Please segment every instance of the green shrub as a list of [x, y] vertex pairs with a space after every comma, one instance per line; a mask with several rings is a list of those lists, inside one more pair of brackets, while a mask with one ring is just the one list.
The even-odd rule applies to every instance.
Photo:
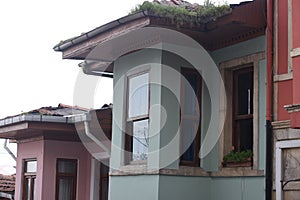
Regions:
[[220, 5], [214, 5], [210, 0], [206, 0], [204, 5], [200, 5], [186, 6], [173, 6], [163, 5], [153, 2], [145, 1], [144, 3], [137, 6], [131, 10], [130, 14], [136, 13], [142, 11], [146, 11], [151, 14], [172, 19], [174, 23], [180, 24], [185, 23], [198, 23], [213, 20], [225, 14], [230, 12], [231, 10], [228, 4]]
[[223, 157], [223, 162], [231, 162], [238, 163], [247, 161], [247, 159], [253, 157], [253, 152], [251, 150], [248, 150], [244, 151], [236, 152], [232, 151], [228, 154]]

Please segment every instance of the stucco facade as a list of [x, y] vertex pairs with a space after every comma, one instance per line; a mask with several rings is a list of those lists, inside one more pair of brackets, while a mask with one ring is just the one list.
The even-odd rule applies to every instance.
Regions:
[[[147, 162], [142, 165], [124, 165], [124, 153], [120, 147], [124, 144], [125, 138], [123, 133], [124, 127], [119, 127], [126, 115], [126, 74], [150, 69], [150, 83], [162, 83], [180, 96], [180, 78], [166, 68], [170, 67], [176, 71], [180, 71], [181, 67], [191, 67], [190, 63], [178, 57], [163, 51], [144, 50], [124, 56], [115, 62], [114, 71], [114, 116], [118, 116], [113, 123], [113, 133], [112, 142], [116, 148], [112, 148], [111, 163], [112, 172], [110, 178], [110, 199], [115, 200], [125, 197], [129, 199], [171, 199], [183, 199], [187, 196], [191, 199], [253, 199], [265, 199], [265, 179], [264, 175], [265, 161], [265, 91], [266, 62], [264, 57], [265, 51], [265, 36], [257, 38], [218, 50], [210, 53], [216, 65], [221, 67], [225, 63], [235, 62], [236, 66], [252, 63], [257, 69], [258, 105], [256, 146], [255, 165], [250, 168], [242, 168], [230, 169], [221, 167], [222, 158], [226, 151], [223, 143], [227, 141], [222, 134], [218, 142], [207, 156], [201, 159], [201, 163], [197, 168], [180, 166], [178, 159], [161, 169], [156, 168], [167, 155], [162, 151], [149, 155]], [[164, 108], [168, 117], [165, 123], [161, 124], [159, 117], [163, 111], [159, 109], [150, 109], [151, 124], [154, 128], [150, 126], [149, 131], [160, 130], [158, 134], [150, 138], [149, 152], [163, 147], [164, 142], [178, 139], [175, 133], [180, 123], [180, 101], [176, 102], [175, 94], [167, 92], [164, 87], [150, 85], [150, 106], [158, 105]], [[202, 91], [202, 122], [201, 129], [204, 134], [208, 125], [206, 116], [211, 115], [210, 96], [204, 83]], [[260, 57], [247, 60], [247, 56], [260, 54]], [[179, 153], [179, 149], [174, 148], [173, 154]], [[201, 140], [205, 139], [205, 135], [201, 135]]]
[[23, 182], [24, 165], [23, 167], [24, 160], [33, 159], [37, 159], [36, 190], [36, 194], [35, 198], [47, 200], [51, 200], [55, 199], [56, 183], [56, 167], [57, 159], [74, 159], [78, 160], [78, 174], [77, 185], [78, 199], [90, 199], [90, 187], [91, 165], [91, 156], [82, 144], [81, 142], [50, 141], [41, 139], [37, 139], [34, 141], [22, 141], [18, 144], [16, 178], [16, 186], [15, 199], [22, 199], [23, 185], [22, 180]]

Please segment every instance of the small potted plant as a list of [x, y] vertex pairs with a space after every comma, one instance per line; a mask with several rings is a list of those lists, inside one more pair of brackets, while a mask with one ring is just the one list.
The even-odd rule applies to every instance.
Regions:
[[228, 154], [223, 157], [223, 167], [251, 167], [252, 165], [253, 152], [251, 150], [239, 151], [235, 151], [233, 150]]

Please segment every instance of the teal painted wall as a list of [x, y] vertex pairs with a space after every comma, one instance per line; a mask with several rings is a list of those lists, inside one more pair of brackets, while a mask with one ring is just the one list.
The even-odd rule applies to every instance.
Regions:
[[[215, 62], [217, 66], [222, 62], [230, 60], [248, 55], [265, 51], [266, 44], [265, 35], [257, 38], [237, 44], [221, 49], [209, 53]], [[258, 165], [259, 169], [264, 169], [265, 147], [265, 98], [265, 84], [266, 68], [266, 64], [265, 59], [259, 63], [259, 132], [258, 130], [259, 137], [259, 141], [258, 145], [259, 149], [259, 161]], [[214, 148], [210, 153], [210, 154], [203, 159], [202, 164], [203, 168], [209, 171], [218, 171], [218, 163], [219, 155], [218, 157], [219, 148], [216, 144]], [[208, 106], [210, 102], [210, 98], [208, 94], [207, 90], [204, 86], [203, 91], [202, 99], [203, 119], [206, 115], [206, 113], [209, 113]], [[202, 125], [202, 133], [204, 133], [207, 128], [207, 123]]]
[[109, 197], [110, 200], [158, 200], [159, 188], [159, 176], [157, 175], [141, 175], [137, 176], [111, 176], [109, 186], [110, 190]]
[[211, 52], [210, 53], [210, 54], [217, 65], [221, 62], [248, 55], [259, 52], [261, 52], [265, 51], [266, 47], [266, 38], [265, 36], [261, 36], [254, 39], [253, 39], [240, 43], [227, 47]]
[[[126, 96], [127, 95], [126, 90], [127, 79], [126, 74], [134, 68], [137, 70], [142, 70], [151, 66], [149, 77], [150, 80], [160, 82], [161, 78], [160, 76], [161, 72], [160, 65], [158, 67], [157, 63], [161, 63], [161, 51], [154, 51], [147, 49], [146, 49], [121, 57], [115, 62], [114, 69], [114, 95], [113, 99], [114, 107], [113, 112], [112, 135], [111, 157], [110, 162], [110, 167], [113, 169], [118, 169], [124, 165], [124, 138], [125, 134], [123, 130], [125, 130], [125, 126]], [[150, 106], [160, 104], [160, 97], [161, 91], [160, 87], [151, 86], [150, 91], [151, 91], [150, 98]], [[151, 127], [160, 127], [160, 110], [155, 109], [149, 113], [151, 119]], [[148, 164], [153, 167], [157, 166], [158, 161], [159, 157], [153, 154], [149, 155]], [[161, 139], [157, 135], [150, 138], [150, 148], [158, 149], [156, 145], [160, 144], [159, 139]], [[155, 135], [155, 130], [149, 127], [149, 135]]]
[[226, 177], [222, 178], [215, 178], [212, 180], [211, 191], [211, 200], [261, 200], [265, 199], [264, 193], [265, 191], [264, 182], [264, 178], [262, 177], [241, 177], [233, 178]]
[[265, 189], [264, 184], [264, 177], [233, 177], [235, 178], [225, 177], [221, 178], [216, 177], [212, 178], [208, 177], [195, 177], [173, 176], [167, 176], [161, 175], [159, 178], [159, 200], [186, 200], [184, 199], [192, 200], [256, 200], [264, 200], [264, 193]]
[[[195, 177], [152, 175], [138, 175], [134, 176], [110, 176], [110, 196], [111, 200], [115, 200], [128, 199], [133, 200], [137, 199], [166, 200], [198, 199], [217, 200], [224, 199], [237, 200], [264, 199], [264, 177]], [[172, 137], [179, 146], [179, 140], [176, 136], [176, 130], [180, 121], [179, 116], [179, 106], [175, 96], [180, 94], [180, 82], [176, 76], [172, 76], [168, 68], [157, 65], [150, 73], [150, 79], [155, 82], [168, 86], [166, 88], [153, 84], [150, 89], [150, 106], [163, 105], [151, 110], [150, 115], [151, 122], [149, 131], [154, 135], [150, 140], [150, 151], [166, 146]], [[190, 65], [183, 60], [179, 60], [164, 52], [143, 50], [125, 56], [120, 58], [115, 62], [114, 79], [114, 91], [113, 128], [111, 162], [112, 169], [119, 169], [123, 164], [123, 153], [124, 135], [122, 131], [124, 124], [125, 117], [124, 112], [126, 104], [125, 100], [126, 96], [125, 90], [126, 80], [124, 76], [129, 70], [136, 66], [149, 63], [162, 63], [178, 71], [181, 66]], [[224, 61], [259, 52], [265, 51], [265, 37], [260, 37], [255, 39], [248, 41], [215, 51], [209, 53], [217, 64]], [[265, 86], [266, 64], [265, 59], [259, 63], [259, 139], [258, 143], [259, 149], [258, 168], [264, 170], [265, 146]], [[175, 169], [178, 167], [178, 159], [166, 166], [165, 162], [170, 154], [178, 155], [178, 149], [170, 149], [164, 152], [149, 155], [148, 162], [148, 168], [156, 168], [162, 166], [166, 168]], [[205, 84], [203, 84], [202, 105], [202, 133], [206, 132], [208, 120], [211, 113], [210, 106], [211, 101]], [[205, 158], [201, 160], [201, 167], [208, 171], [218, 171], [218, 143]], [[164, 108], [168, 112], [167, 122], [162, 124], [162, 117], [164, 114]], [[168, 87], [174, 88], [175, 94], [169, 91]], [[159, 129], [161, 134], [156, 134]]]
[[266, 60], [263, 60], [259, 62], [259, 118], [259, 128], [258, 147], [259, 152], [258, 161], [258, 169], [262, 171], [265, 167], [265, 160], [266, 140], [266, 130], [265, 126], [266, 118], [265, 119], [266, 113]]
[[211, 178], [207, 177], [195, 177], [173, 176], [165, 176], [161, 175], [159, 179], [159, 200], [210, 200], [211, 198], [210, 188], [211, 186]]

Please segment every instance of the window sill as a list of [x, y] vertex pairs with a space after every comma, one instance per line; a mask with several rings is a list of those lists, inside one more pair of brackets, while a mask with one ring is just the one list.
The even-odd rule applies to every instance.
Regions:
[[133, 161], [132, 163], [131, 161], [129, 165], [122, 166], [119, 170], [111, 170], [109, 174], [109, 175], [114, 176], [122, 176], [139, 175], [152, 175], [159, 174], [159, 170], [155, 169], [148, 169], [147, 166], [147, 162], [145, 161]]
[[211, 176], [216, 177], [233, 177], [256, 176], [264, 176], [264, 170], [256, 170], [251, 168], [253, 167], [235, 167], [231, 168], [221, 168], [220, 171], [216, 172], [211, 172]]
[[264, 176], [264, 170], [255, 170], [251, 168], [253, 167], [245, 167], [225, 168], [221, 168], [220, 171], [216, 172], [208, 172], [203, 169], [199, 167], [180, 166], [178, 169], [159, 169], [161, 170], [153, 169], [148, 169], [146, 164], [132, 164], [134, 165], [129, 165], [123, 166], [118, 170], [112, 170], [109, 174], [112, 176], [124, 176], [147, 175], [160, 175], [179, 176], [202, 177], [260, 177]]
[[131, 161], [130, 160], [129, 165], [147, 165], [147, 160], [139, 160], [135, 161]]

